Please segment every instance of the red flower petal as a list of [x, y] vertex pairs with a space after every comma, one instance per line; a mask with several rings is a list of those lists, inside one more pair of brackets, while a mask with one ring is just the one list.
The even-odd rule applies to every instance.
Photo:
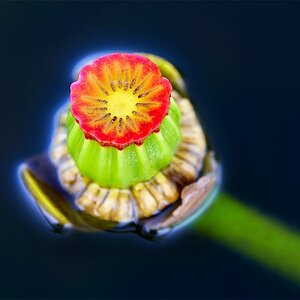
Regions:
[[101, 145], [113, 146], [121, 149], [132, 143], [141, 144], [149, 134], [158, 130], [160, 125], [170, 106], [170, 98], [172, 87], [169, 81], [161, 75], [159, 68], [147, 58], [142, 56], [131, 54], [113, 54], [96, 59], [91, 65], [85, 66], [80, 73], [78, 81], [71, 84], [71, 112], [88, 138], [92, 138], [98, 141]]

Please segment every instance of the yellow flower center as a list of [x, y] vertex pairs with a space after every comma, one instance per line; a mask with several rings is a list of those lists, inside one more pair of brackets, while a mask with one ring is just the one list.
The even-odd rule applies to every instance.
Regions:
[[107, 101], [108, 100], [106, 105], [107, 111], [107, 113], [111, 113], [111, 116], [115, 116], [119, 118], [124, 118], [122, 119], [126, 120], [126, 116], [131, 116], [132, 112], [136, 110], [137, 97], [130, 92], [122, 90], [118, 90], [114, 93], [111, 93], [108, 98]]

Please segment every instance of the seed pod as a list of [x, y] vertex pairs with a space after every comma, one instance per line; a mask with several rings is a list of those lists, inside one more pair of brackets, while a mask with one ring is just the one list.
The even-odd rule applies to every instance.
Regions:
[[[181, 226], [206, 209], [212, 200], [220, 180], [220, 170], [212, 152], [207, 149], [206, 139], [191, 102], [186, 96], [184, 82], [175, 67], [163, 59], [152, 55], [147, 55], [150, 59], [136, 55], [114, 54], [101, 59], [84, 68], [77, 82], [72, 85], [70, 111], [65, 107], [59, 113], [49, 154], [33, 157], [21, 166], [22, 179], [26, 187], [36, 200], [43, 213], [56, 229], [70, 227], [85, 231], [103, 230], [118, 231], [135, 231], [147, 238], [156, 239], [173, 229]], [[176, 88], [171, 92], [168, 78]], [[128, 102], [121, 102], [126, 98]]]
[[[181, 140], [174, 155], [170, 164], [148, 181], [135, 184], [126, 189], [113, 189], [113, 193], [109, 193], [110, 189], [98, 185], [82, 176], [78, 168], [74, 168], [75, 164], [70, 154], [66, 153], [58, 163], [54, 160], [53, 161], [56, 165], [61, 182], [66, 190], [75, 195], [77, 191], [83, 190], [82, 194], [77, 195], [76, 203], [82, 210], [94, 217], [108, 221], [125, 223], [136, 222], [140, 219], [144, 219], [157, 214], [165, 208], [179, 199], [182, 187], [196, 180], [202, 168], [204, 157], [206, 153], [206, 144], [204, 134], [193, 110], [193, 107], [188, 99], [177, 96], [177, 103], [180, 110], [181, 118], [185, 119], [185, 114], [193, 112], [193, 117], [188, 125], [181, 126]], [[121, 195], [129, 195], [130, 201], [130, 205], [119, 205]], [[56, 131], [59, 135], [64, 129], [66, 132], [66, 124], [61, 121]], [[50, 153], [58, 153], [56, 148], [62, 145], [53, 143]], [[70, 182], [70, 178], [78, 179]], [[55, 136], [53, 140], [58, 140]]]

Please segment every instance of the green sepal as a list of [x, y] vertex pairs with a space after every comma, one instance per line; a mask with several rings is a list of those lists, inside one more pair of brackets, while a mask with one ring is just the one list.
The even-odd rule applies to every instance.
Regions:
[[96, 141], [92, 139], [87, 139], [72, 114], [69, 112], [66, 125], [68, 137], [67, 140], [68, 151], [73, 158], [82, 176], [86, 177], [104, 187], [127, 188], [139, 182], [148, 180], [152, 177], [159, 171], [169, 165], [180, 141], [181, 136], [180, 129], [180, 111], [175, 101], [171, 97], [171, 102], [168, 114], [164, 118], [161, 124], [159, 132], [150, 134], [145, 140], [142, 145], [131, 144], [122, 150], [109, 146], [102, 146]]

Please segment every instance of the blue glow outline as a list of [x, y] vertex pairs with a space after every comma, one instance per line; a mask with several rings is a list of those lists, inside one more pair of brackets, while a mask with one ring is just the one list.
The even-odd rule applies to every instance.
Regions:
[[[221, 187], [222, 180], [221, 179], [221, 166], [218, 162], [217, 171], [217, 179], [212, 191], [210, 191], [202, 205], [189, 217], [178, 224], [175, 224], [173, 228], [164, 229], [159, 231], [159, 235], [163, 235], [165, 233], [177, 234], [182, 231], [183, 228], [186, 228], [204, 213], [213, 203]], [[59, 222], [42, 209], [36, 202], [33, 196], [26, 187], [25, 183], [22, 179], [22, 168], [24, 168], [26, 164], [26, 160], [16, 166], [17, 170], [13, 173], [17, 174], [17, 181], [23, 192], [23, 194], [31, 204], [30, 213], [37, 215], [40, 220], [42, 220], [42, 224], [48, 223], [48, 227], [53, 228], [53, 224]], [[90, 63], [97, 58], [111, 53], [122, 52], [128, 53], [141, 52], [144, 50], [138, 51], [127, 49], [110, 49], [108, 50], [96, 51], [84, 56], [76, 62], [71, 72], [72, 80], [76, 80], [79, 73], [83, 66]], [[59, 116], [63, 110], [66, 110], [69, 104], [69, 97], [66, 97], [66, 101], [52, 112], [51, 117], [54, 113], [54, 118], [52, 117], [52, 122], [50, 138], [50, 142], [47, 143], [48, 147], [43, 151], [49, 155], [53, 139]], [[37, 219], [33, 222], [33, 217], [30, 222], [37, 224]], [[27, 207], [25, 208], [29, 211], [28, 205], [22, 205]], [[49, 129], [47, 130], [47, 137], [49, 133]], [[48, 218], [55, 221], [53, 223]], [[40, 225], [39, 221], [38, 225]]]

